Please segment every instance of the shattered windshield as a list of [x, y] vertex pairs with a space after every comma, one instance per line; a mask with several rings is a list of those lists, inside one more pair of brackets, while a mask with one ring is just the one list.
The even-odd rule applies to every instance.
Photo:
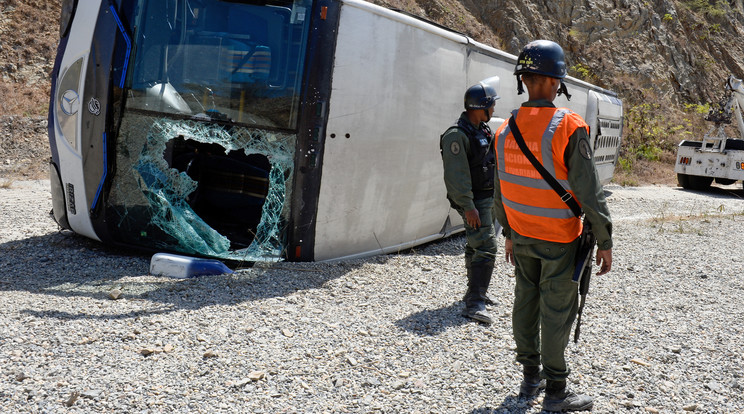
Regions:
[[109, 224], [114, 227], [118, 239], [127, 243], [187, 253], [241, 261], [276, 260], [283, 255], [293, 172], [294, 148], [294, 135], [229, 127], [188, 120], [177, 120], [130, 114], [123, 119], [116, 150], [116, 173], [109, 197]]
[[127, 108], [171, 114], [196, 119], [225, 121], [254, 126], [281, 129], [296, 129], [297, 115], [311, 0], [272, 1], [159, 0], [155, 1], [139, 1], [135, 7], [124, 11], [134, 37], [133, 64], [128, 77]]

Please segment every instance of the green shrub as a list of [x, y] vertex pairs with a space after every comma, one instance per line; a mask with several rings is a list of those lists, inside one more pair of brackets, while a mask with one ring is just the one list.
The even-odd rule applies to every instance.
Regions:
[[591, 83], [596, 82], [597, 78], [596, 74], [587, 66], [581, 63], [577, 63], [577, 64], [570, 67], [569, 71], [571, 75], [583, 80]]
[[720, 17], [726, 15], [726, 4], [720, 0], [685, 0], [681, 2], [686, 6], [686, 7], [695, 12], [704, 14], [710, 17]]

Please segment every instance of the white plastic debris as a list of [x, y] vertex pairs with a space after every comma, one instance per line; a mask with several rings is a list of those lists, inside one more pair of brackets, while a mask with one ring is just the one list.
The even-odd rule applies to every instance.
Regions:
[[164, 276], [178, 278], [189, 278], [201, 276], [227, 274], [234, 273], [225, 264], [218, 260], [211, 259], [197, 258], [166, 253], [158, 253], [152, 256], [150, 267], [150, 274], [156, 276]]

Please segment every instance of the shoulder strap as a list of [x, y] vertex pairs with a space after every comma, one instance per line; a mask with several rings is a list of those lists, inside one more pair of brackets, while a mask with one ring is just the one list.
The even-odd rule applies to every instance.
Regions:
[[536, 158], [532, 152], [528, 149], [515, 121], [513, 116], [508, 121], [509, 127], [519, 147], [524, 154], [543, 178], [553, 189], [560, 197], [562, 201], [566, 203], [577, 218], [582, 216], [582, 211], [578, 203], [569, 192], [565, 190], [562, 186], [544, 167]]

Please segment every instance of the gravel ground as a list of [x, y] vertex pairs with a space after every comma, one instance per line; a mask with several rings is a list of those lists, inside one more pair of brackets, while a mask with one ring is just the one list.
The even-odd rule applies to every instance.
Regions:
[[[541, 399], [526, 402], [515, 399], [521, 373], [514, 359], [511, 331], [512, 268], [499, 260], [490, 291], [503, 302], [491, 308], [496, 324], [484, 327], [459, 316], [465, 281], [462, 256], [463, 237], [455, 237], [400, 254], [339, 263], [283, 263], [240, 270], [234, 274], [183, 280], [148, 275], [150, 257], [116, 250], [58, 229], [48, 216], [51, 205], [47, 181], [20, 181], [0, 191], [0, 411], [11, 413], [165, 412], [338, 413], [355, 412], [410, 413], [538, 413]], [[593, 280], [579, 343], [568, 346], [572, 388], [595, 397], [594, 413], [744, 412], [744, 298], [744, 230], [744, 194], [740, 184], [699, 194], [669, 187], [607, 187], [615, 228], [614, 271]]]

